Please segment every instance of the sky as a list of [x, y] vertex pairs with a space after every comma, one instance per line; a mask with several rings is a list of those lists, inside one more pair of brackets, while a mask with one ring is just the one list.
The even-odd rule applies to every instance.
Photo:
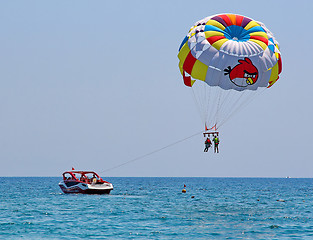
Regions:
[[[136, 1], [28, 0], [0, 0], [0, 162], [0, 176], [60, 176], [63, 172], [72, 168], [83, 170], [94, 170], [104, 177], [313, 177], [313, 106], [313, 80], [310, 75], [313, 67], [311, 40], [313, 36], [311, 29], [312, 1], [239, 1], [225, 0], [216, 5], [216, 1], [188, 1], [182, 0]], [[280, 45], [283, 64], [283, 71], [278, 82], [234, 116], [220, 130], [220, 154], [204, 153], [203, 125], [189, 88], [184, 85], [178, 67], [177, 53], [181, 42], [193, 24], [204, 17], [220, 13], [234, 13], [244, 15], [264, 23], [274, 34]]]

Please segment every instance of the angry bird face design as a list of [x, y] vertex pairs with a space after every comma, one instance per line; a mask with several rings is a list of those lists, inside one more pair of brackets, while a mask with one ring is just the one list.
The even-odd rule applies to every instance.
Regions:
[[230, 81], [236, 85], [237, 86], [242, 87], [246, 87], [250, 85], [252, 85], [257, 81], [258, 77], [258, 69], [254, 66], [252, 62], [249, 58], [245, 57], [244, 60], [238, 60], [239, 64], [232, 68], [229, 66], [225, 69], [224, 70], [224, 75], [229, 75]]

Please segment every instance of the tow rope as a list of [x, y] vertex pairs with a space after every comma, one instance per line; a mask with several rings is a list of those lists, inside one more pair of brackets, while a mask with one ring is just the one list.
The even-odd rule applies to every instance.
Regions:
[[172, 143], [160, 148], [153, 151], [137, 157], [135, 158], [120, 164], [110, 168], [104, 170], [99, 173], [102, 173], [107, 172], [112, 170], [123, 166], [141, 159], [158, 152], [182, 142], [202, 133], [204, 132], [202, 131], [200, 131], [190, 136]]

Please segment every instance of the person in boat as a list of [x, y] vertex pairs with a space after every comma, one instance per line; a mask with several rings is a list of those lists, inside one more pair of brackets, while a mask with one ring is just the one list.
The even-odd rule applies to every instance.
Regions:
[[213, 139], [214, 145], [214, 152], [217, 153], [215, 152], [219, 153], [219, 149], [218, 148], [219, 142], [220, 142], [218, 137], [217, 136], [216, 134]]
[[86, 176], [84, 175], [82, 175], [80, 179], [80, 181], [85, 182], [86, 180]]
[[211, 147], [212, 143], [209, 137], [208, 137], [205, 142], [205, 147], [204, 152], [208, 152], [208, 149]]
[[93, 173], [93, 176], [91, 180], [91, 182], [95, 184], [96, 182], [97, 184], [97, 179], [95, 175]]

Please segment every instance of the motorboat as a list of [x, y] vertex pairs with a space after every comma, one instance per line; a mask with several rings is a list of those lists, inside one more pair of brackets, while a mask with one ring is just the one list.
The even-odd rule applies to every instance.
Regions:
[[59, 185], [61, 189], [64, 193], [73, 193], [94, 194], [109, 194], [112, 189], [113, 191], [113, 185], [109, 182], [103, 180], [98, 174], [93, 171], [79, 171], [73, 170], [71, 171], [67, 171], [63, 173], [63, 179], [59, 184]]

